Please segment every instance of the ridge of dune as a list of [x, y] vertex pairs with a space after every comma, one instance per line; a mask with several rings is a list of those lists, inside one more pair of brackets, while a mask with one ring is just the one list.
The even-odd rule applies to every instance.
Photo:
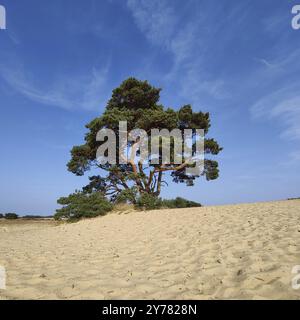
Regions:
[[291, 283], [293, 276], [291, 269], [296, 265], [300, 265], [300, 200], [217, 206], [183, 209], [169, 209], [123, 214], [112, 213], [105, 216], [72, 224], [38, 223], [10, 223], [0, 222], [0, 264], [7, 269], [7, 290], [0, 290], [0, 299], [300, 299], [300, 291], [292, 288]]

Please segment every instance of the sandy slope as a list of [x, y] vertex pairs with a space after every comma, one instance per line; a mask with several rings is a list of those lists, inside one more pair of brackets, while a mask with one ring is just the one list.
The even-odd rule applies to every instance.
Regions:
[[291, 272], [293, 265], [300, 265], [300, 201], [288, 201], [186, 209], [164, 210], [148, 212], [135, 212], [121, 215], [114, 213], [102, 218], [84, 221], [74, 224], [65, 224], [57, 226], [48, 223], [30, 224], [4, 224], [0, 221], [0, 265], [5, 266], [8, 274], [7, 281], [7, 290], [0, 290], [1, 299], [20, 299], [25, 298], [44, 299], [52, 298], [57, 299], [120, 299], [131, 298], [168, 299], [249, 298], [253, 299], [270, 298], [287, 298], [300, 299], [300, 290], [291, 289], [291, 281], [294, 276]]

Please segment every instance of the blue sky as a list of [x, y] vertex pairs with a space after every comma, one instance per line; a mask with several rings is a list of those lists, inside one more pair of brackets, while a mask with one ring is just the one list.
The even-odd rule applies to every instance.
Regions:
[[162, 192], [163, 197], [181, 196], [199, 201], [205, 205], [272, 200], [300, 196], [300, 35], [300, 31], [291, 28], [291, 9], [298, 1], [266, 0], [190, 0], [186, 1], [90, 0], [22, 0], [0, 0], [7, 10], [7, 30], [0, 30], [0, 133], [1, 148], [0, 185], [0, 212], [16, 212], [20, 214], [52, 214], [57, 206], [56, 199], [83, 186], [88, 178], [74, 176], [65, 169], [71, 147], [82, 143], [85, 130], [84, 125], [102, 112], [113, 88], [130, 76], [148, 80], [154, 85], [162, 88], [161, 101], [164, 105], [176, 108], [191, 103], [195, 110], [210, 111], [212, 126], [209, 136], [216, 138], [225, 149], [218, 157], [221, 177], [215, 181], [198, 180], [195, 187], [189, 189], [184, 185], [172, 184]]

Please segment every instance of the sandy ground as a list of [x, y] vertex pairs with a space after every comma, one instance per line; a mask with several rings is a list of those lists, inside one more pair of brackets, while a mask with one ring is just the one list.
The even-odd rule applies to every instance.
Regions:
[[48, 222], [22, 222], [12, 223], [0, 222], [0, 264], [7, 269], [7, 290], [0, 290], [0, 299], [264, 299], [300, 299], [300, 290], [292, 289], [292, 268], [296, 265], [300, 265], [300, 200], [288, 201], [184, 209], [162, 210], [146, 212], [133, 212], [126, 214], [113, 213], [106, 216], [73, 224], [56, 225]]

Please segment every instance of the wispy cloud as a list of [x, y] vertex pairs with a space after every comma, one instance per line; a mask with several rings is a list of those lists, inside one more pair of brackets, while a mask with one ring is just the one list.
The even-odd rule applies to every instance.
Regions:
[[163, 0], [155, 0], [151, 1], [145, 0], [128, 0], [127, 4], [139, 28], [152, 43], [164, 46], [170, 48], [170, 41], [174, 33], [177, 20], [175, 12], [173, 8], [169, 6], [167, 2]]
[[266, 59], [260, 58], [255, 58], [254, 60], [260, 63], [266, 67], [272, 69], [277, 67], [276, 65], [270, 62]]
[[300, 163], [300, 150], [296, 150], [298, 151], [291, 152], [290, 157], [293, 162], [297, 162]]
[[62, 74], [55, 78], [55, 80], [46, 87], [38, 85], [38, 77], [35, 75], [27, 71], [24, 67], [17, 63], [14, 66], [0, 65], [0, 76], [12, 89], [30, 99], [39, 103], [58, 107], [66, 109], [82, 109], [91, 110], [100, 109], [106, 99], [106, 82], [108, 70], [108, 66], [102, 69], [92, 68], [91, 73], [70, 75]]
[[251, 112], [254, 118], [262, 118], [270, 120], [274, 120], [278, 122], [282, 129], [281, 137], [292, 141], [295, 140], [300, 140], [300, 102], [299, 87], [293, 86], [294, 87], [282, 89], [265, 97], [264, 97], [254, 104], [251, 108]]
[[[172, 2], [162, 0], [156, 1], [134, 0], [128, 0], [127, 4], [139, 29], [152, 44], [160, 47], [172, 55], [173, 64], [168, 73], [164, 75], [164, 79], [165, 83], [170, 83], [176, 81], [180, 88], [180, 95], [188, 96], [191, 103], [198, 102], [201, 95], [205, 94], [215, 99], [222, 99], [228, 97], [229, 95], [225, 88], [226, 88], [225, 80], [213, 76], [205, 69], [205, 57], [208, 53], [208, 46], [210, 46], [212, 41], [206, 26], [205, 15], [198, 10], [186, 20], [183, 15], [176, 13], [176, 8], [172, 6]], [[211, 28], [212, 32], [216, 32], [217, 26]]]
[[290, 22], [291, 21], [290, 17], [290, 12], [288, 11], [281, 11], [280, 14], [271, 14], [266, 18], [262, 21], [262, 26], [263, 24], [264, 31], [270, 34], [276, 35], [277, 32], [278, 34], [278, 31], [282, 31]]

